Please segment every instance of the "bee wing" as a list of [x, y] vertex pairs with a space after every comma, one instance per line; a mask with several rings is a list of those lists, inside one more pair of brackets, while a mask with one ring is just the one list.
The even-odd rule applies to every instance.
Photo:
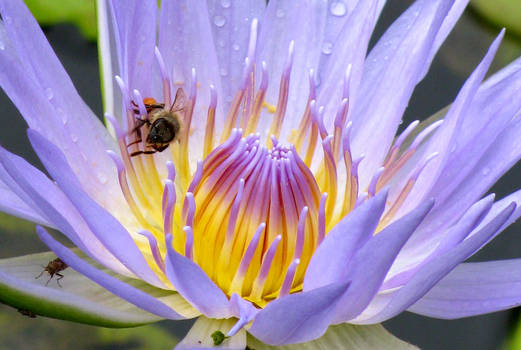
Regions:
[[172, 105], [170, 109], [171, 112], [179, 112], [183, 110], [187, 105], [188, 100], [186, 95], [183, 89], [178, 87], [175, 98]]

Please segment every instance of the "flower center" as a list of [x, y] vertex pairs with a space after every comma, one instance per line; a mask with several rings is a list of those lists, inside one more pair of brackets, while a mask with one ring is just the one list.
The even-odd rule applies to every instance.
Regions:
[[[287, 107], [290, 76], [293, 59], [293, 42], [289, 47], [288, 58], [280, 79], [279, 97], [275, 107], [266, 104], [265, 99], [268, 83], [266, 64], [254, 62], [257, 22], [253, 20], [248, 54], [245, 63], [242, 82], [229, 108], [218, 141], [215, 134], [217, 94], [212, 85], [202, 150], [202, 158], [194, 172], [190, 167], [189, 146], [198, 83], [193, 69], [189, 96], [181, 103], [184, 92], [179, 89], [174, 100], [171, 95], [172, 83], [160, 53], [156, 48], [156, 56], [162, 77], [164, 107], [134, 90], [132, 99], [123, 80], [116, 76], [127, 112], [124, 132], [112, 116], [106, 116], [114, 128], [120, 145], [121, 157], [111, 152], [117, 166], [121, 187], [134, 218], [121, 218], [152, 267], [166, 283], [164, 260], [167, 236], [173, 234], [173, 248], [199, 265], [216, 284], [228, 295], [235, 293], [261, 307], [277, 297], [301, 290], [307, 266], [314, 252], [329, 230], [351, 211], [382, 188], [410, 158], [424, 138], [440, 124], [434, 124], [419, 134], [409, 148], [400, 153], [401, 144], [418, 123], [413, 123], [396, 140], [381, 168], [374, 174], [367, 189], [359, 189], [358, 165], [363, 158], [353, 159], [350, 147], [350, 125], [348, 121], [350, 67], [346, 72], [342, 99], [338, 106], [332, 131], [326, 129], [323, 119], [324, 108], [317, 108], [314, 73], [310, 72], [309, 96], [300, 123], [288, 138], [288, 147], [279, 142]], [[380, 229], [392, 221], [411, 189], [426, 161], [395, 191], [380, 221]], [[155, 144], [146, 137], [150, 133], [161, 135], [160, 125], [154, 130], [159, 115], [164, 119], [178, 117], [176, 134]], [[273, 116], [266, 139], [258, 133], [260, 117], [264, 107]], [[172, 161], [166, 162], [167, 176], [161, 176], [162, 159], [160, 151], [169, 150]], [[261, 81], [257, 85], [255, 79], [259, 65], [261, 69]], [[176, 112], [182, 110], [177, 116], [167, 114], [166, 110]]]
[[[263, 301], [275, 297], [280, 291], [292, 262], [299, 258], [300, 264], [291, 282], [292, 289], [301, 288], [306, 267], [319, 241], [319, 215], [320, 191], [313, 175], [295, 151], [276, 143], [271, 150], [261, 144], [259, 135], [252, 135], [242, 138], [240, 130], [235, 130], [228, 141], [219, 146], [205, 159], [202, 169], [202, 177], [194, 190], [196, 212], [193, 221], [194, 245], [194, 259], [221, 288], [229, 294], [236, 293], [259, 304]], [[187, 208], [186, 217], [191, 214]]]

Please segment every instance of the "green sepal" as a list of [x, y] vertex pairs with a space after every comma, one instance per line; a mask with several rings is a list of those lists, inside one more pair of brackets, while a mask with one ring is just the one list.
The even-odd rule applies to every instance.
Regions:
[[248, 348], [258, 350], [306, 350], [327, 349], [350, 350], [372, 350], [376, 349], [397, 350], [418, 350], [418, 348], [397, 338], [390, 333], [380, 324], [363, 326], [345, 323], [338, 325], [330, 326], [324, 335], [320, 338], [310, 342], [299, 344], [280, 346], [272, 346], [264, 344], [249, 334], [248, 333], [247, 344]]
[[[162, 319], [137, 307], [116, 296], [72, 269], [68, 268], [61, 272], [64, 276], [59, 285], [56, 280], [56, 276], [50, 280], [47, 272], [37, 278], [50, 261], [57, 257], [51, 252], [47, 252], [0, 260], [0, 302], [22, 310], [27, 310], [37, 315], [104, 327], [117, 328], [133, 327], [158, 321]], [[160, 289], [149, 285], [142, 281], [118, 275], [87, 258], [76, 250], [78, 255], [91, 264], [104, 271], [158, 298], [167, 299], [177, 293]]]

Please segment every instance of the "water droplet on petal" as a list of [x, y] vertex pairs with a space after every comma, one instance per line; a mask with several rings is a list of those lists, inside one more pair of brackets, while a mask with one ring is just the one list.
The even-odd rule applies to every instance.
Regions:
[[333, 45], [332, 43], [328, 41], [324, 41], [322, 47], [322, 53], [328, 55], [332, 53]]
[[225, 76], [229, 73], [228, 72], [226, 68], [221, 68], [220, 70], [220, 74], [221, 76]]
[[218, 45], [221, 47], [225, 47], [225, 41], [223, 39], [219, 39], [221, 40], [218, 40]]
[[223, 27], [225, 25], [226, 21], [227, 20], [223, 17], [224, 16], [218, 15], [214, 17], [214, 24], [218, 27]]
[[232, 45], [233, 50], [237, 51], [241, 48], [240, 47], [239, 45], [235, 43], [235, 44]]
[[279, 18], [283, 18], [285, 15], [285, 11], [282, 9], [277, 9], [276, 13], [276, 17]]
[[52, 100], [54, 96], [53, 90], [50, 88], [46, 88], [45, 91], [46, 98], [49, 100]]
[[98, 173], [97, 176], [98, 179], [101, 184], [105, 184], [107, 183], [107, 179], [106, 175], [102, 173]]
[[71, 138], [72, 142], [76, 143], [78, 140], [78, 138], [76, 134], [71, 134]]
[[487, 175], [490, 173], [490, 168], [488, 167], [486, 167], [482, 169], [482, 175], [486, 176]]
[[0, 42], [0, 50], [4, 50], [5, 49], [5, 45], [3, 41], [1, 39]]
[[346, 14], [347, 10], [346, 6], [343, 2], [339, 1], [335, 1], [331, 3], [330, 7], [330, 11], [332, 15], [337, 16], [343, 16]]
[[231, 0], [221, 0], [221, 6], [224, 8], [229, 8], [231, 5]]

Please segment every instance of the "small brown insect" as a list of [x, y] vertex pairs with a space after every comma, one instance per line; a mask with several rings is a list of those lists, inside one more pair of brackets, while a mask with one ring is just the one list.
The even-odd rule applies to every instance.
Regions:
[[22, 315], [32, 318], [36, 318], [37, 315], [33, 312], [29, 310], [25, 309], [17, 309], [18, 312]]
[[[142, 126], [147, 126], [148, 130], [144, 150], [135, 151], [130, 154], [131, 157], [141, 154], [152, 154], [157, 152], [161, 152], [167, 148], [171, 142], [178, 140], [182, 127], [183, 115], [187, 102], [187, 98], [182, 88], [178, 88], [174, 101], [169, 109], [165, 109], [164, 103], [158, 103], [152, 98], [145, 98], [144, 102], [147, 113], [146, 119], [137, 118], [137, 124], [132, 133], [136, 133], [137, 140], [128, 144], [127, 147], [142, 141], [141, 130]], [[138, 108], [133, 111], [139, 113]]]
[[48, 263], [47, 266], [42, 266], [44, 269], [39, 275], [34, 278], [36, 279], [40, 278], [46, 271], [50, 276], [50, 277], [46, 283], [46, 287], [55, 274], [59, 277], [56, 280], [58, 285], [61, 287], [59, 281], [64, 277], [60, 272], [64, 270], [69, 266], [59, 258], [56, 258]]

